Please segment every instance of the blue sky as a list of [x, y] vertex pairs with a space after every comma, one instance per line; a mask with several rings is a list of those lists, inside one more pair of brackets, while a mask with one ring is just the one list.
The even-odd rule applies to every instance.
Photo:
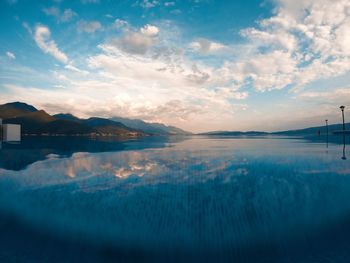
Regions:
[[350, 4], [348, 0], [303, 0], [299, 1], [283, 0], [220, 1], [208, 0], [163, 1], [159, 0], [75, 0], [30, 1], [26, 0], [0, 0], [0, 7], [0, 103], [12, 101], [23, 101], [44, 109], [50, 113], [70, 112], [80, 117], [98, 116], [103, 117], [122, 116], [166, 123], [196, 132], [212, 130], [276, 130], [322, 124], [327, 117], [332, 124], [340, 121], [338, 109], [340, 104], [350, 105]]

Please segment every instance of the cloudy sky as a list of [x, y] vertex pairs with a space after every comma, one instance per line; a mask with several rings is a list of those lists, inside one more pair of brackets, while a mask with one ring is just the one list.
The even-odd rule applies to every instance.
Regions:
[[44, 1], [16, 0], [0, 0], [0, 102], [21, 101], [31, 104], [50, 113], [70, 112], [80, 117], [98, 116], [103, 117], [121, 116], [174, 125], [195, 132], [214, 130], [277, 130], [322, 124], [326, 118], [332, 123], [340, 122], [339, 105], [343, 104], [350, 107], [350, 0], [226, 0], [73, 0], [48, 0]]

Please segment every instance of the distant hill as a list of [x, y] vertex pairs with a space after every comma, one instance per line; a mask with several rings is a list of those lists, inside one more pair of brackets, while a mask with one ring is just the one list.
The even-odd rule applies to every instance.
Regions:
[[[152, 123], [146, 122], [142, 120], [136, 119], [131, 119], [119, 117], [114, 117], [110, 119], [105, 119], [99, 118], [102, 120], [109, 120], [110, 123], [115, 122], [119, 123], [129, 128], [149, 134], [156, 135], [187, 135], [191, 133], [178, 128], [173, 126], [168, 126], [161, 123]], [[97, 125], [96, 118], [92, 118], [85, 120], [68, 113], [60, 113], [53, 116], [59, 119], [65, 120], [69, 120], [87, 124], [91, 124], [93, 120]], [[108, 124], [108, 121], [105, 121], [105, 124]]]
[[137, 136], [146, 135], [145, 133], [128, 127], [120, 123], [105, 119], [99, 118], [91, 118], [86, 120], [82, 120], [70, 114], [60, 114], [52, 116], [47, 113], [43, 110], [37, 110], [34, 106], [19, 102], [9, 103], [0, 105], [0, 116], [5, 124], [7, 123], [20, 124], [22, 129], [23, 134], [41, 135], [45, 134], [52, 135], [101, 135], [124, 136]]
[[82, 124], [70, 121], [64, 120], [59, 120], [55, 120], [50, 122], [42, 126], [37, 129], [37, 133], [42, 134], [60, 134], [71, 135], [82, 134], [82, 135], [86, 134], [90, 134], [97, 133], [96, 129], [87, 126]]
[[54, 118], [64, 120], [73, 121], [80, 122], [81, 120], [77, 117], [69, 113], [62, 113], [58, 114], [52, 115]]
[[[250, 131], [245, 132], [237, 131], [215, 131], [203, 133], [198, 134], [200, 135], [217, 136], [249, 136], [270, 135], [281, 135], [296, 136], [313, 135], [317, 135], [319, 131], [321, 135], [322, 134], [325, 134], [327, 130], [325, 125], [323, 126], [319, 126], [300, 129], [283, 131], [272, 132]], [[335, 124], [331, 125], [328, 125], [328, 131], [330, 135], [334, 132], [338, 131], [342, 131], [343, 127], [342, 124]], [[348, 130], [350, 129], [350, 123], [346, 123], [345, 125]]]
[[[326, 126], [324, 125], [322, 126], [311, 127], [307, 128], [294, 130], [281, 131], [271, 133], [273, 134], [282, 135], [316, 135], [318, 132], [319, 131], [324, 134], [326, 133]], [[343, 127], [343, 125], [341, 124], [331, 124], [333, 125], [328, 125], [328, 130], [329, 134], [331, 134], [336, 131], [342, 131]], [[350, 129], [350, 123], [346, 123], [345, 125], [347, 129]]]
[[0, 106], [0, 118], [4, 119], [18, 117], [16, 116], [21, 116], [25, 114], [37, 111], [38, 110], [34, 107], [30, 105], [24, 103], [18, 102], [12, 102], [14, 103], [9, 103], [1, 105]]
[[[120, 123], [126, 126], [127, 127], [137, 130], [142, 131], [148, 134], [157, 135], [187, 135], [192, 134], [188, 132], [173, 126], [169, 126], [159, 123], [149, 123], [139, 119], [133, 119], [118, 117], [114, 117], [108, 120]], [[71, 114], [67, 113], [59, 113], [61, 114], [52, 115], [55, 117], [61, 119], [74, 121], [82, 123], [86, 123], [87, 120], [81, 119]]]
[[163, 135], [187, 135], [192, 134], [188, 132], [173, 126], [169, 126], [159, 123], [149, 123], [139, 119], [132, 119], [117, 117], [112, 117], [111, 120], [119, 122], [131, 128], [144, 131], [145, 132], [150, 134]]
[[116, 117], [111, 119], [93, 117], [86, 119], [79, 118], [69, 113], [63, 113], [52, 115], [52, 116], [43, 110], [39, 110], [32, 106], [21, 102], [13, 102], [0, 105], [0, 118], [6, 123], [20, 124], [22, 127], [22, 134], [43, 135], [93, 135], [132, 136], [157, 135], [184, 135], [189, 133], [178, 128], [158, 123], [148, 123], [141, 120], [135, 119], [120, 118]]
[[142, 133], [146, 133], [145, 132], [140, 130], [134, 129], [123, 124], [119, 122], [110, 120], [104, 118], [92, 117], [88, 119], [81, 119], [71, 114], [68, 113], [62, 114], [63, 113], [59, 114], [53, 115], [55, 118], [67, 121], [72, 121], [88, 127], [93, 128], [98, 132], [100, 132], [104, 134], [116, 134], [114, 133], [126, 134], [130, 132]]
[[105, 134], [116, 134], [114, 133], [122, 134], [126, 134], [132, 132], [139, 133], [143, 133], [143, 131], [138, 130], [128, 127], [121, 123], [107, 119], [101, 118], [94, 117], [84, 120], [80, 120], [80, 123], [94, 128], [99, 132]]
[[[37, 110], [34, 106], [21, 102], [13, 102], [0, 105], [0, 117], [4, 123], [22, 124], [22, 134], [29, 134], [38, 135], [42, 134], [57, 135], [101, 135], [124, 136], [162, 135], [185, 135], [192, 134], [183, 130], [173, 126], [169, 126], [159, 123], [150, 123], [137, 119], [131, 119], [118, 117], [114, 117], [110, 119], [94, 117], [83, 119], [77, 117], [69, 113], [62, 113], [51, 116], [43, 110]], [[244, 132], [240, 131], [217, 131], [202, 133], [199, 135], [218, 136], [249, 136], [274, 135], [287, 135], [291, 136], [308, 135], [316, 135], [320, 131], [321, 135], [326, 133], [325, 125], [301, 129], [273, 132], [251, 131]], [[328, 126], [329, 134], [342, 130], [342, 124], [334, 124]], [[350, 129], [350, 123], [347, 123], [345, 128]]]
[[41, 109], [40, 111], [22, 113], [21, 115], [12, 117], [13, 118], [5, 118], [3, 122], [6, 123], [18, 124], [22, 125], [22, 132], [25, 133], [37, 133], [39, 129], [40, 128], [44, 126], [46, 124], [55, 120], [55, 118], [51, 116]]
[[245, 132], [239, 131], [214, 131], [212, 132], [202, 133], [198, 135], [220, 136], [256, 136], [263, 135], [267, 135], [270, 134], [266, 132], [254, 131], [249, 131]]

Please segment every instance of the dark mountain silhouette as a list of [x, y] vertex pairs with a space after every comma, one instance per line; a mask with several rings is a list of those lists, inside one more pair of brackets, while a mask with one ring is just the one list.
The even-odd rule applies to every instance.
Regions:
[[112, 121], [108, 119], [93, 117], [85, 120], [80, 120], [80, 124], [81, 123], [89, 127], [91, 127], [95, 128], [98, 132], [106, 134], [112, 134], [116, 133], [121, 134], [126, 134], [130, 132], [140, 133], [144, 133], [140, 131], [135, 129], [130, 128], [119, 122]]
[[5, 104], [6, 105], [14, 108], [19, 109], [30, 112], [34, 112], [38, 110], [33, 106], [22, 102], [14, 102]]
[[245, 132], [239, 131], [212, 131], [214, 132], [201, 133], [198, 135], [220, 136], [256, 136], [263, 135], [267, 135], [270, 134], [266, 132], [254, 131], [249, 131]]
[[[319, 126], [306, 128], [302, 129], [292, 130], [283, 131], [273, 132], [273, 134], [284, 135], [317, 135], [319, 130], [321, 134], [325, 134], [327, 131], [326, 127], [324, 124], [323, 126]], [[331, 124], [333, 125], [328, 125], [328, 130], [329, 134], [331, 134], [338, 131], [342, 131], [343, 127], [343, 125], [341, 124]], [[346, 124], [345, 125], [348, 130], [350, 127], [350, 123], [348, 123]]]
[[98, 132], [105, 133], [103, 134], [118, 133], [125, 134], [131, 132], [142, 133], [146, 132], [136, 129], [131, 128], [133, 127], [129, 127], [119, 122], [110, 120], [104, 118], [92, 117], [88, 119], [81, 119], [71, 114], [67, 113], [63, 114], [62, 113], [60, 114], [52, 115], [56, 118], [67, 121], [73, 121], [80, 124], [93, 128]]
[[75, 134], [90, 134], [97, 133], [97, 130], [92, 127], [89, 127], [85, 125], [76, 122], [64, 120], [55, 120], [48, 123], [43, 126], [38, 128], [37, 132], [41, 134], [43, 133], [54, 134], [66, 134], [70, 135]]
[[178, 128], [158, 123], [148, 123], [141, 120], [115, 117], [111, 119], [93, 117], [86, 119], [79, 118], [69, 113], [64, 113], [56, 114], [51, 116], [43, 110], [38, 110], [34, 107], [25, 103], [19, 102], [14, 102], [0, 105], [0, 118], [2, 118], [4, 123], [22, 124], [22, 134], [31, 134], [36, 135], [40, 134], [51, 135], [89, 135], [93, 134], [100, 135], [134, 136], [149, 135], [184, 135], [189, 133]]
[[113, 126], [118, 126], [127, 128], [126, 126], [120, 123], [112, 121], [108, 119], [101, 118], [95, 117], [91, 117], [91, 118], [83, 120], [81, 120], [81, 122], [89, 126], [96, 127]]
[[53, 115], [51, 115], [57, 119], [72, 121], [80, 122], [81, 120], [77, 117], [69, 113], [62, 113]]
[[4, 119], [4, 123], [8, 123], [19, 124], [22, 126], [22, 133], [27, 134], [87, 134], [96, 132], [93, 128], [71, 121], [59, 120], [40, 109], [39, 111], [27, 113], [17, 117]]
[[[326, 134], [327, 130], [326, 126], [324, 124], [323, 126], [319, 126], [300, 129], [294, 130], [281, 131], [273, 132], [249, 131], [245, 132], [237, 131], [215, 131], [203, 133], [198, 134], [200, 135], [219, 136], [244, 136], [244, 135], [248, 136], [271, 135], [278, 135], [297, 136], [318, 135], [318, 131], [321, 134]], [[343, 127], [342, 124], [335, 124], [331, 125], [328, 125], [328, 134], [332, 134], [338, 131], [342, 131]], [[345, 125], [349, 130], [350, 126], [350, 123], [345, 124]]]
[[159, 123], [148, 123], [142, 120], [138, 119], [132, 119], [117, 117], [112, 117], [111, 120], [119, 122], [131, 128], [138, 129], [150, 134], [163, 135], [185, 135], [192, 134], [188, 132], [173, 126], [169, 126]]
[[[188, 132], [173, 126], [169, 126], [159, 123], [148, 123], [142, 120], [138, 119], [131, 119], [118, 117], [114, 117], [108, 120], [120, 123], [128, 127], [136, 130], [140, 130], [146, 133], [154, 135], [185, 135], [192, 134]], [[79, 118], [71, 114], [67, 113], [59, 113], [61, 114], [52, 115], [55, 117], [59, 119], [74, 121], [82, 123], [86, 123], [86, 120], [82, 119]], [[91, 122], [91, 119], [90, 121], [87, 122]]]
[[17, 102], [12, 102], [14, 103], [9, 103], [1, 105], [0, 106], [0, 118], [4, 119], [8, 118], [12, 118], [23, 115], [29, 113], [37, 111], [38, 110], [34, 107], [25, 103]]
[[0, 106], [0, 118], [2, 118], [4, 123], [20, 124], [22, 127], [22, 133], [25, 134], [40, 135], [44, 134], [55, 135], [101, 135], [124, 136], [138, 136], [145, 135], [145, 133], [128, 127], [120, 123], [105, 119], [100, 118], [80, 119], [70, 114], [64, 114], [52, 116], [47, 113], [43, 110], [38, 110], [32, 106], [24, 103], [16, 102], [14, 103], [8, 103]]
[[39, 111], [22, 113], [21, 115], [10, 118], [6, 118], [3, 122], [5, 123], [9, 123], [18, 124], [22, 125], [22, 132], [25, 133], [37, 133], [37, 130], [41, 127], [50, 122], [55, 120], [55, 119], [44, 111], [42, 110], [41, 110]]

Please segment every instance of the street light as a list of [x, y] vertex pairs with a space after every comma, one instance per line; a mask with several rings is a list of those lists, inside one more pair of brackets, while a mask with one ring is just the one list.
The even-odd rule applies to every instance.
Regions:
[[344, 112], [345, 106], [340, 106], [340, 108], [342, 112], [343, 127], [343, 132], [345, 132], [345, 123]]
[[328, 119], [325, 120], [326, 124], [326, 145], [328, 149]]

